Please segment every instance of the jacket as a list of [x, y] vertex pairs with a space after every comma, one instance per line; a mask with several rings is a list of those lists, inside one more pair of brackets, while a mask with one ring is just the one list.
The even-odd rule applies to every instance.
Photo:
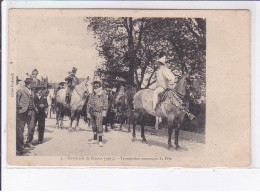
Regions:
[[165, 89], [168, 88], [170, 88], [170, 86], [175, 84], [176, 80], [176, 79], [174, 75], [169, 68], [165, 67], [166, 66], [161, 66], [156, 73], [157, 78], [156, 79], [156, 87], [161, 87]]
[[[31, 94], [29, 93], [28, 89], [25, 87], [19, 87], [19, 88], [16, 93], [16, 103], [17, 113], [23, 113], [27, 111], [29, 107], [30, 95], [31, 95], [32, 95], [32, 98], [35, 99], [34, 93], [31, 90]], [[35, 105], [35, 103], [33, 100], [33, 105], [34, 105], [36, 112], [37, 110], [37, 109]]]
[[69, 86], [75, 87], [75, 86], [79, 84], [79, 80], [76, 76], [68, 75], [65, 79], [65, 81], [67, 81]]
[[105, 91], [101, 89], [97, 92], [93, 92], [90, 96], [88, 101], [87, 108], [88, 109], [87, 112], [90, 112], [90, 109], [94, 110], [92, 111], [94, 112], [98, 112], [107, 111], [108, 107], [108, 97]]
[[[45, 111], [47, 107], [48, 109], [48, 104], [47, 99], [44, 95], [44, 94], [40, 96], [40, 99], [38, 95], [35, 95], [35, 104], [38, 110], [38, 114], [36, 115], [41, 116], [47, 117], [46, 113]], [[43, 104], [44, 106], [42, 109], [40, 106], [40, 104]]]

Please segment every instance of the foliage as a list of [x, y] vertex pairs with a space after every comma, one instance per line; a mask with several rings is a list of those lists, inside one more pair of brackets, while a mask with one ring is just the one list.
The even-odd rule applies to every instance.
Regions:
[[206, 73], [206, 20], [201, 18], [127, 18], [121, 17], [117, 18], [105, 17], [94, 17], [92, 18], [83, 18], [87, 24], [87, 28], [93, 35], [96, 40], [96, 47], [103, 62], [97, 67], [96, 74], [100, 76], [107, 87], [115, 87], [119, 79], [124, 79], [135, 86], [137, 90], [150, 87], [155, 82], [154, 75], [156, 68], [155, 63], [162, 52], [167, 58], [167, 63], [172, 70], [177, 70], [183, 73], [189, 70], [201, 79], [201, 86], [205, 91]]

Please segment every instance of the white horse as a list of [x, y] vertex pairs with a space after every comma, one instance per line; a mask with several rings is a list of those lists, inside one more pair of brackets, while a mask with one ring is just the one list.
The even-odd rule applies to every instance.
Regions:
[[78, 129], [79, 121], [80, 117], [80, 113], [85, 103], [86, 99], [89, 94], [88, 88], [89, 82], [89, 77], [87, 77], [87, 79], [80, 84], [76, 86], [75, 87], [72, 93], [70, 105], [71, 106], [67, 107], [65, 99], [66, 97], [66, 88], [62, 89], [61, 89], [57, 92], [56, 99], [56, 104], [57, 108], [56, 119], [57, 123], [56, 124], [57, 127], [62, 129], [63, 127], [63, 118], [66, 111], [69, 112], [70, 120], [71, 120], [69, 128], [70, 131], [72, 131], [72, 126], [73, 122], [77, 117], [77, 121], [75, 127], [76, 132]]

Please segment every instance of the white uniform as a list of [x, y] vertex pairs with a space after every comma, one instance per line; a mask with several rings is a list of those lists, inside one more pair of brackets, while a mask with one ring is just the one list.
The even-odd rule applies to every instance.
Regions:
[[166, 88], [173, 88], [175, 87], [176, 79], [174, 75], [171, 71], [170, 69], [165, 66], [162, 66], [157, 70], [156, 75], [156, 89], [154, 90], [153, 101], [153, 109], [155, 110], [157, 102], [158, 102], [158, 97], [159, 93], [163, 92]]

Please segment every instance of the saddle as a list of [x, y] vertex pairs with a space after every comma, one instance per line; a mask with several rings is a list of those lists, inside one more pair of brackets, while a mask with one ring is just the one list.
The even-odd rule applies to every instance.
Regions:
[[159, 93], [158, 98], [158, 102], [157, 106], [159, 107], [167, 98], [169, 99], [171, 104], [172, 104], [181, 111], [187, 112], [188, 110], [188, 108], [186, 104], [177, 92], [171, 89], [168, 88], [163, 91], [164, 92]]
[[159, 94], [159, 99], [157, 105], [158, 106], [160, 106], [162, 102], [163, 102], [168, 98], [170, 99], [170, 103], [172, 104], [181, 111], [185, 113], [186, 113], [190, 120], [192, 120], [196, 117], [194, 115], [189, 112], [189, 110], [188, 103], [185, 103], [182, 97], [175, 91], [168, 88]]

